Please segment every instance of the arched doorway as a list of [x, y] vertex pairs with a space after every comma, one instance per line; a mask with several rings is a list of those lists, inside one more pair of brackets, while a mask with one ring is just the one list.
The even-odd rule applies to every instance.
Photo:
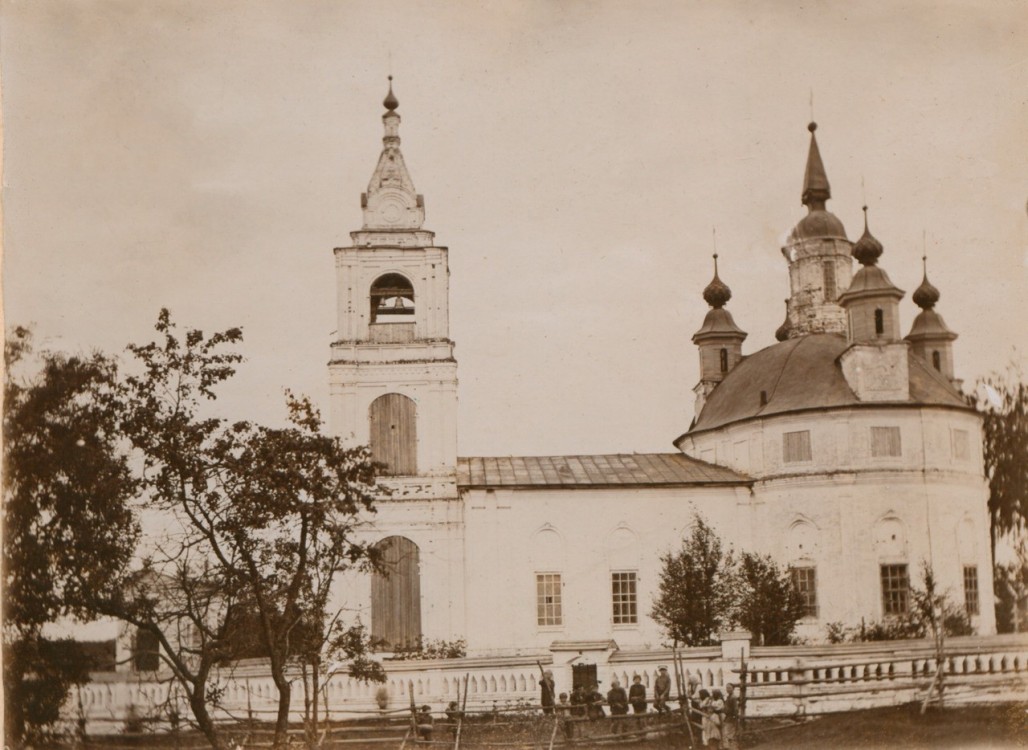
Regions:
[[375, 571], [372, 576], [371, 617], [371, 630], [373, 639], [381, 642], [384, 648], [393, 649], [417, 645], [421, 635], [420, 578], [419, 547], [406, 537], [392, 536], [379, 541], [375, 546], [381, 555], [382, 571]]
[[411, 476], [417, 474], [416, 446], [417, 442], [416, 423], [416, 406], [413, 400], [401, 394], [395, 393], [388, 393], [374, 400], [369, 408], [370, 428], [370, 445], [373, 459], [384, 465], [383, 474], [398, 476]]

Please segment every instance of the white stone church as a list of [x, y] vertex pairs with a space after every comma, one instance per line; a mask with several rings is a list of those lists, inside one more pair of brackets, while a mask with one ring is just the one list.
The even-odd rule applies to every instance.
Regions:
[[448, 252], [425, 227], [425, 207], [400, 154], [398, 103], [391, 89], [385, 103], [383, 149], [362, 202], [363, 222], [349, 246], [335, 249], [339, 319], [329, 362], [332, 428], [351, 444], [368, 444], [385, 467], [392, 495], [380, 502], [369, 535], [381, 545], [392, 573], [341, 581], [339, 594], [382, 641], [397, 647], [419, 639], [466, 639], [469, 656], [660, 647], [663, 634], [650, 616], [662, 554], [679, 547], [697, 512], [735, 549], [767, 553], [792, 570], [808, 611], [799, 634], [821, 640], [829, 621], [851, 625], [901, 614], [910, 606], [909, 587], [918, 582], [922, 561], [929, 561], [952, 598], [965, 605], [979, 634], [995, 632], [986, 481], [983, 473], [981, 420], [961, 395], [952, 357], [953, 334], [934, 308], [940, 293], [925, 279], [912, 297], [921, 310], [905, 338], [901, 331], [899, 291], [878, 263], [883, 247], [868, 230], [854, 243], [826, 205], [831, 192], [812, 126], [801, 200], [808, 210], [782, 248], [792, 286], [787, 315], [773, 346], [744, 355], [745, 335], [726, 308], [732, 292], [716, 275], [702, 293], [711, 308], [693, 337], [701, 365], [693, 423], [672, 442], [677, 452], [654, 454], [487, 457], [457, 456], [457, 367], [448, 325]]

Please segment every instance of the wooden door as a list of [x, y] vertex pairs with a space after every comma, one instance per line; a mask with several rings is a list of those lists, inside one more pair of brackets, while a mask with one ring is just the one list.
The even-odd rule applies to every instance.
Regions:
[[417, 474], [416, 447], [417, 442], [416, 429], [416, 407], [413, 400], [401, 394], [391, 393], [381, 396], [372, 403], [369, 410], [370, 424], [370, 445], [373, 459], [384, 465], [383, 473], [389, 475], [409, 476]]
[[405, 537], [393, 536], [382, 540], [376, 546], [381, 553], [382, 572], [374, 571], [372, 578], [371, 624], [372, 638], [382, 641], [386, 649], [394, 649], [407, 646], [416, 646], [421, 636], [420, 579], [419, 549], [415, 543]]
[[587, 691], [594, 685], [598, 685], [596, 664], [572, 664], [572, 675], [573, 679], [572, 690], [580, 686]]

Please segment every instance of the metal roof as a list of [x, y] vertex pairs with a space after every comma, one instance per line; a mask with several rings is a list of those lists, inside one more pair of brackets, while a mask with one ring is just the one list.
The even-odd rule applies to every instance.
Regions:
[[564, 456], [488, 457], [463, 457], [458, 459], [458, 485], [462, 487], [588, 487], [729, 484], [751, 484], [751, 479], [730, 469], [701, 461], [679, 453], [661, 453], [657, 454], [619, 454]]
[[908, 355], [910, 399], [894, 402], [861, 402], [849, 386], [837, 361], [848, 345], [845, 338], [832, 334], [811, 334], [770, 346], [741, 360], [711, 393], [689, 434], [716, 428], [747, 418], [776, 415], [802, 410], [857, 406], [864, 407], [880, 407], [884, 405], [939, 406], [969, 409], [959, 392], [939, 373], [912, 352]]

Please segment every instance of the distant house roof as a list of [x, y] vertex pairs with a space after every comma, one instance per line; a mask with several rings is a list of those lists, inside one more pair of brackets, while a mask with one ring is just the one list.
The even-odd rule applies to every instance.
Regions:
[[560, 456], [496, 457], [464, 457], [458, 459], [458, 486], [468, 488], [507, 487], [529, 487], [592, 488], [620, 486], [669, 486], [735, 484], [748, 485], [753, 482], [750, 478], [726, 468], [701, 461], [679, 453], [623, 454]]
[[705, 431], [749, 418], [775, 415], [804, 410], [857, 406], [870, 407], [893, 406], [940, 406], [969, 409], [959, 392], [939, 373], [913, 353], [909, 354], [910, 399], [904, 401], [867, 403], [859, 401], [844, 377], [837, 359], [848, 346], [846, 339], [835, 334], [810, 334], [767, 347], [741, 360], [711, 393], [689, 434]]

